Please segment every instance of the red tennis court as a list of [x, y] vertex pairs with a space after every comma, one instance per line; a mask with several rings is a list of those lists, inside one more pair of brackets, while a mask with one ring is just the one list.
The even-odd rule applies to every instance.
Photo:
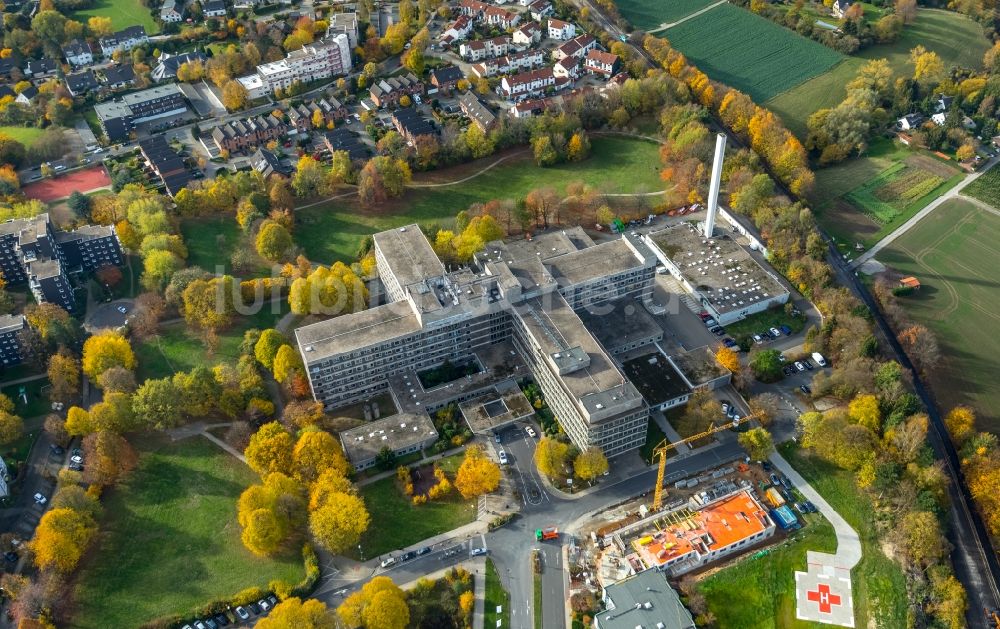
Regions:
[[69, 196], [74, 191], [86, 192], [111, 185], [110, 177], [102, 164], [90, 168], [59, 174], [52, 178], [45, 179], [22, 187], [22, 191], [27, 197], [49, 202]]

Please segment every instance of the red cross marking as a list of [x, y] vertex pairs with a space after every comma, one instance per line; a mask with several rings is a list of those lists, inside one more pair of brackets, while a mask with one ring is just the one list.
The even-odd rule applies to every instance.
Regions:
[[841, 596], [831, 593], [830, 588], [827, 584], [819, 584], [816, 591], [807, 591], [807, 600], [817, 602], [821, 613], [830, 613], [834, 605], [839, 606], [841, 603]]

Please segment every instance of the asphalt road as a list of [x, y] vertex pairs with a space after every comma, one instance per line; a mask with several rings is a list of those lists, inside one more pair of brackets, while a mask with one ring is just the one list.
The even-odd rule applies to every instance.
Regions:
[[[397, 583], [406, 583], [468, 559], [471, 548], [486, 547], [495, 564], [502, 583], [511, 596], [511, 629], [533, 629], [534, 603], [531, 551], [537, 548], [542, 552], [543, 571], [541, 576], [543, 597], [542, 619], [544, 628], [565, 626], [565, 607], [568, 572], [564, 570], [562, 546], [571, 542], [565, 531], [584, 516], [652, 491], [656, 478], [656, 468], [646, 468], [635, 474], [636, 465], [617, 465], [615, 460], [611, 461], [611, 473], [602, 479], [602, 486], [592, 493], [573, 498], [566, 498], [548, 491], [534, 469], [533, 456], [536, 440], [528, 437], [524, 429], [526, 422], [502, 430], [500, 446], [508, 453], [507, 476], [522, 500], [521, 515], [508, 525], [492, 532], [449, 539], [434, 545], [430, 552], [404, 563], [383, 569], [370, 560], [371, 573], [358, 580], [352, 580], [339, 573], [333, 565], [325, 565], [323, 579], [314, 596], [333, 606], [339, 605], [345, 596], [359, 588], [373, 576], [388, 575]], [[668, 479], [690, 476], [732, 461], [745, 455], [733, 436], [723, 433], [721, 441], [714, 447], [668, 459]], [[562, 533], [559, 542], [535, 542], [534, 530], [555, 525]], [[636, 457], [634, 452], [623, 456]]]

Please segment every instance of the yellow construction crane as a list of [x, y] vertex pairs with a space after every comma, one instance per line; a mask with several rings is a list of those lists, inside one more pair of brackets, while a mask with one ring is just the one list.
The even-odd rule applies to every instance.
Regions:
[[663, 487], [667, 456], [667, 452], [678, 445], [690, 443], [726, 430], [733, 429], [750, 420], [758, 417], [761, 413], [754, 413], [746, 417], [731, 421], [719, 426], [712, 425], [705, 431], [675, 442], [664, 439], [653, 451], [654, 456], [659, 457], [657, 478], [652, 508], [655, 512], [661, 508], [664, 492]]

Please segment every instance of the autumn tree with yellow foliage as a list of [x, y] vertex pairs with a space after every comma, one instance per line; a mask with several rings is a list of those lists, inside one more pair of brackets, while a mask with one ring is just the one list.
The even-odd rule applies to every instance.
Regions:
[[56, 508], [44, 513], [35, 532], [35, 536], [31, 543], [36, 565], [41, 569], [53, 569], [66, 574], [73, 570], [97, 533], [97, 524], [91, 515], [68, 508]]
[[481, 448], [477, 446], [469, 446], [466, 451], [465, 457], [457, 472], [454, 484], [464, 498], [471, 499], [495, 491], [499, 484], [501, 476], [501, 472], [498, 464], [486, 457]]
[[607, 459], [600, 448], [596, 446], [590, 446], [579, 454], [574, 461], [574, 474], [579, 478], [586, 481], [590, 481], [594, 479], [608, 471], [608, 463]]
[[296, 597], [286, 599], [275, 606], [269, 615], [259, 621], [255, 626], [259, 629], [335, 629], [337, 625], [334, 613], [321, 601], [314, 599], [308, 599], [304, 601]]
[[92, 336], [86, 340], [83, 347], [82, 362], [82, 370], [91, 380], [97, 382], [100, 375], [112, 367], [121, 367], [132, 371], [136, 365], [136, 359], [129, 341], [115, 331], [107, 331]]
[[537, 445], [534, 457], [535, 463], [539, 472], [551, 478], [561, 476], [564, 472], [565, 464], [569, 448], [568, 444], [557, 440], [551, 437], [542, 437], [539, 441]]
[[389, 577], [378, 576], [366, 583], [361, 590], [352, 594], [338, 607], [337, 612], [343, 623], [349, 627], [368, 629], [405, 629], [410, 620], [410, 613], [405, 594]]

